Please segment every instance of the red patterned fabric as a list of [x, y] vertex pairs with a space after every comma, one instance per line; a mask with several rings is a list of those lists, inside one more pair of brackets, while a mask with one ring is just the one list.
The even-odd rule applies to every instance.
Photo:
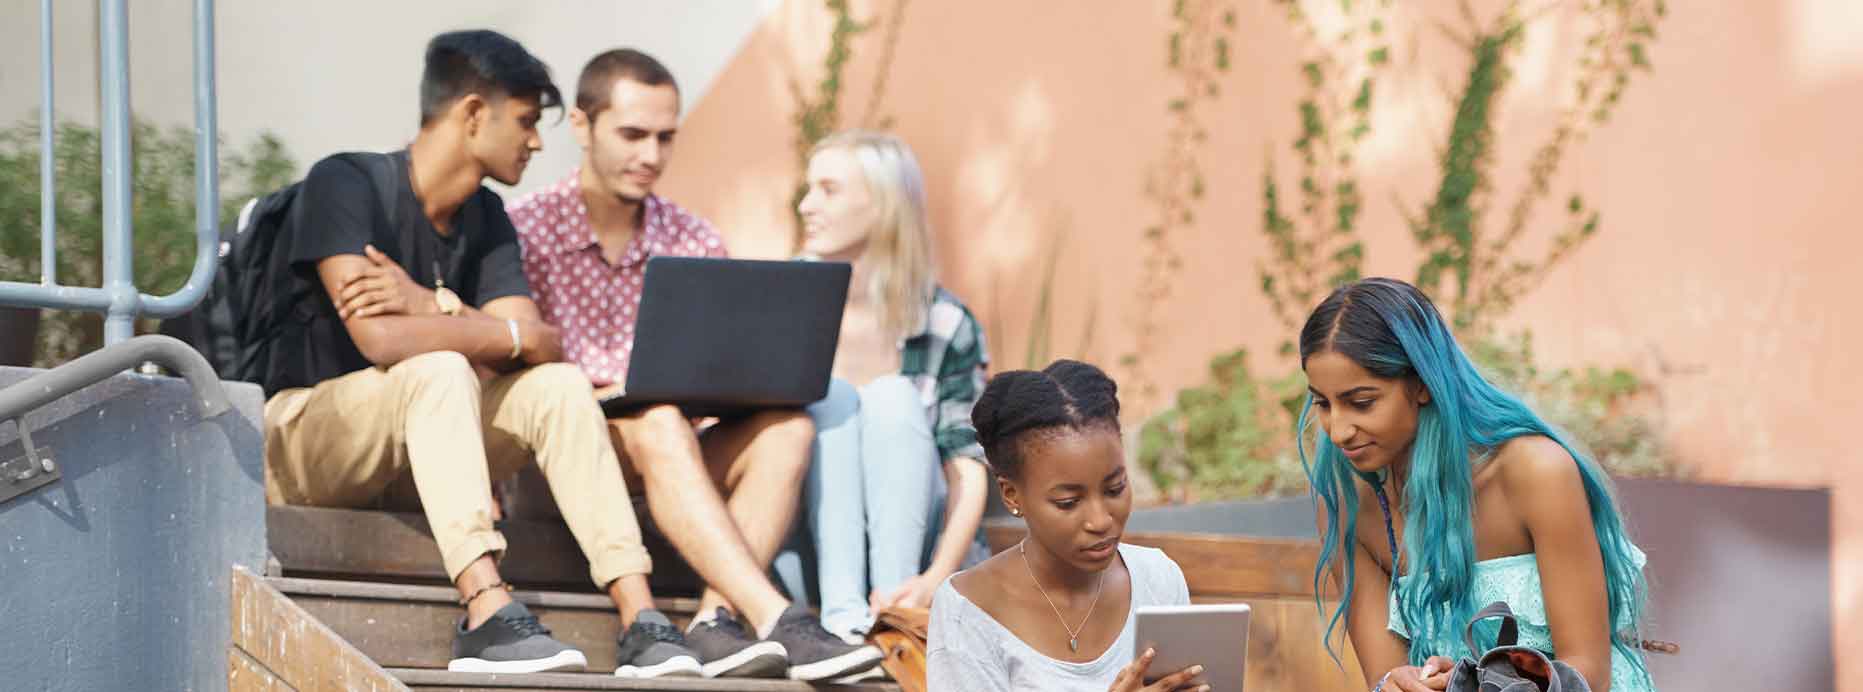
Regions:
[[560, 327], [567, 359], [581, 367], [596, 387], [625, 382], [647, 259], [653, 256], [727, 257], [722, 238], [707, 221], [655, 195], [644, 202], [642, 230], [631, 241], [619, 264], [610, 265], [603, 257], [589, 223], [576, 170], [552, 186], [528, 194], [506, 208], [519, 234], [525, 275], [545, 321]]

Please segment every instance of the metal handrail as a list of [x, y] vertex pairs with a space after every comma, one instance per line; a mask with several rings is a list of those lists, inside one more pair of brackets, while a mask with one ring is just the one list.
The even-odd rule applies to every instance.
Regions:
[[202, 418], [214, 418], [231, 408], [223, 384], [212, 367], [198, 351], [180, 340], [164, 335], [143, 335], [97, 350], [0, 390], [0, 421], [15, 419], [27, 412], [50, 403], [70, 393], [104, 380], [144, 362], [153, 362], [181, 375], [190, 384], [195, 396], [193, 403]]
[[218, 258], [218, 173], [213, 0], [195, 0], [193, 45], [196, 142], [196, 227], [197, 251], [192, 271], [182, 289], [165, 296], [144, 295], [135, 287], [133, 274], [131, 120], [129, 100], [127, 0], [99, 0], [101, 52], [103, 219], [103, 287], [67, 287], [56, 284], [55, 217], [55, 184], [52, 173], [53, 141], [52, 66], [51, 62], [52, 0], [42, 0], [42, 166], [42, 280], [39, 284], [0, 281], [0, 305], [106, 312], [104, 335], [106, 344], [124, 343], [134, 335], [134, 319], [140, 315], [168, 318], [187, 312], [204, 297], [212, 281]]

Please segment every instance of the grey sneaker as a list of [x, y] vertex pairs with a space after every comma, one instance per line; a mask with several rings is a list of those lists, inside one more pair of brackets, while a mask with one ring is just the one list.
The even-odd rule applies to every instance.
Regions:
[[757, 641], [729, 611], [720, 606], [714, 619], [698, 624], [686, 635], [687, 641], [702, 662], [702, 676], [707, 677], [781, 677], [789, 667], [787, 653], [782, 644], [774, 641]]
[[770, 640], [780, 642], [788, 653], [790, 667], [787, 676], [791, 679], [809, 681], [829, 680], [863, 672], [879, 665], [883, 658], [882, 652], [874, 646], [850, 644], [825, 629], [818, 618], [803, 607], [792, 604], [779, 618]]
[[620, 664], [614, 673], [617, 677], [632, 678], [653, 678], [675, 676], [698, 676], [702, 670], [696, 654], [688, 648], [684, 636], [660, 611], [649, 609], [640, 612], [635, 621], [618, 639], [616, 660]]
[[549, 631], [523, 604], [514, 601], [500, 609], [478, 627], [467, 631], [463, 618], [456, 629], [448, 671], [492, 673], [580, 672], [586, 668], [586, 659], [583, 653], [552, 638]]

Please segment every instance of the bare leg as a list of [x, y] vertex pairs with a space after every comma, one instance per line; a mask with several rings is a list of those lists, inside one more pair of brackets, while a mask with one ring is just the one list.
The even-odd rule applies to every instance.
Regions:
[[610, 420], [634, 468], [640, 472], [654, 521], [708, 586], [707, 599], [701, 602], [701, 613], [727, 600], [756, 626], [773, 621], [788, 605], [788, 601], [769, 581], [727, 508], [702, 458], [700, 444], [690, 424], [674, 406], [656, 406], [632, 417]]
[[812, 422], [802, 412], [766, 412], [718, 426], [708, 431], [700, 443], [715, 482], [725, 491], [729, 511], [742, 533], [754, 559], [767, 566], [786, 539], [799, 507], [798, 499], [808, 464], [813, 432]]
[[467, 629], [475, 629], [500, 609], [513, 601], [504, 588], [491, 588], [480, 593], [480, 590], [502, 581], [491, 555], [482, 555], [468, 566], [454, 582], [463, 600], [475, 593], [481, 594], [467, 604]]
[[[713, 481], [728, 497], [727, 508], [762, 576], [787, 536], [798, 508], [798, 500], [809, 459], [809, 448], [813, 440], [813, 424], [804, 413], [770, 411], [722, 424], [708, 431], [700, 443]], [[713, 588], [701, 596], [700, 612], [709, 612], [718, 605], [729, 605], [730, 600]], [[762, 628], [770, 621], [748, 612], [744, 613], [755, 627]]]
[[633, 574], [616, 579], [608, 585], [607, 591], [616, 606], [621, 619], [621, 630], [625, 632], [634, 622], [640, 611], [654, 607], [646, 575], [642, 574]]

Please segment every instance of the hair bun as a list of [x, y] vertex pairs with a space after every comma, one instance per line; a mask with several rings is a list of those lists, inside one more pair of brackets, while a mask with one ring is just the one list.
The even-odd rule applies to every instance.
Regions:
[[1061, 427], [1079, 428], [1101, 424], [1117, 430], [1119, 409], [1116, 384], [1098, 367], [1080, 361], [1058, 360], [1041, 371], [1018, 370], [1001, 373], [991, 379], [972, 410], [972, 424], [991, 464], [998, 474], [1015, 477], [1020, 468], [1019, 435], [1028, 431]]

